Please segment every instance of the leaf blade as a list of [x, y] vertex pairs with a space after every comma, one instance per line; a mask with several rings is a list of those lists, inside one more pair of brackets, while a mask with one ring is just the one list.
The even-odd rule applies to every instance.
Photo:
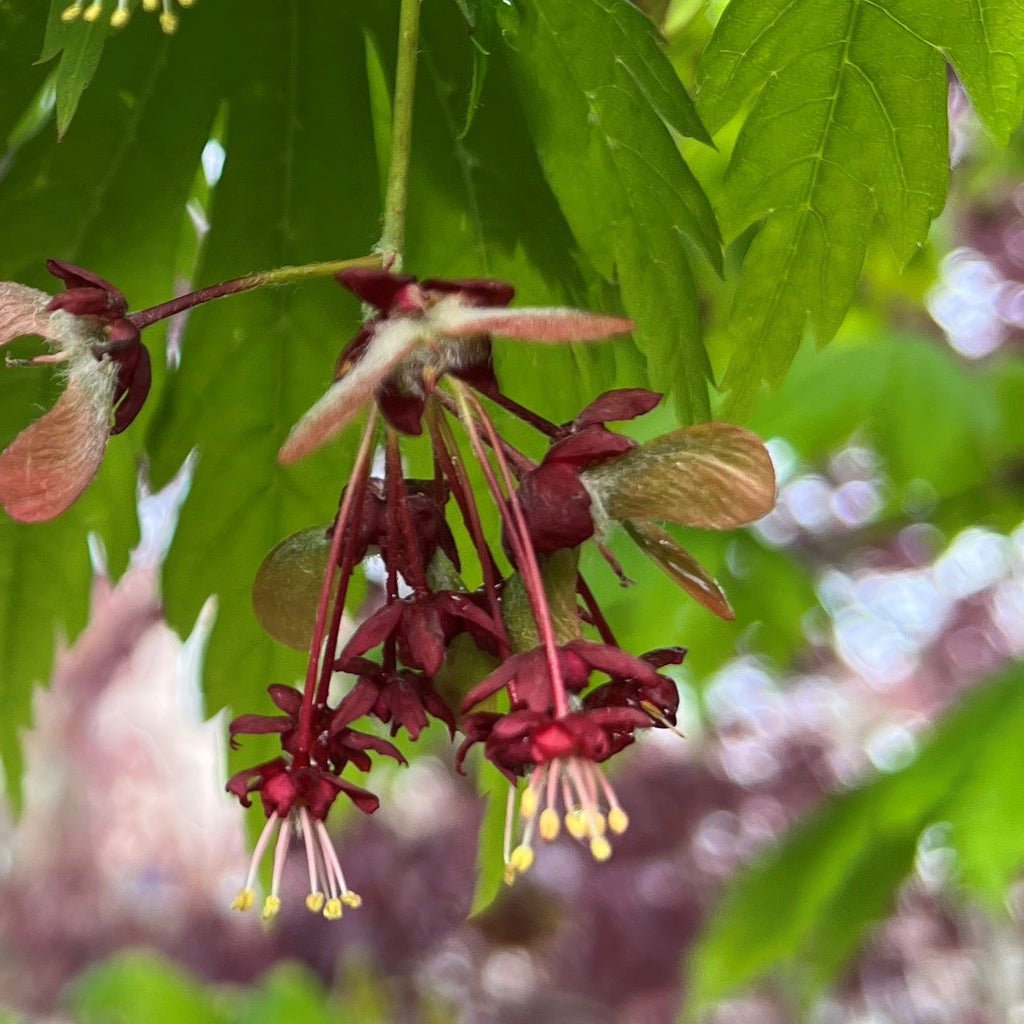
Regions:
[[[509, 55], [540, 160], [548, 180], [581, 247], [605, 279], [618, 280], [625, 311], [637, 321], [636, 342], [657, 372], [655, 383], [672, 389], [684, 421], [693, 423], [710, 417], [707, 389], [710, 367], [701, 337], [696, 288], [686, 246], [691, 243], [716, 266], [720, 255], [717, 226], [706, 198], [683, 161], [661, 116], [668, 79], [660, 70], [666, 58], [647, 40], [620, 52], [626, 17], [608, 18], [608, 13], [626, 5], [576, 0], [554, 7], [533, 1], [522, 6]], [[628, 28], [630, 38], [643, 40], [638, 21]]]

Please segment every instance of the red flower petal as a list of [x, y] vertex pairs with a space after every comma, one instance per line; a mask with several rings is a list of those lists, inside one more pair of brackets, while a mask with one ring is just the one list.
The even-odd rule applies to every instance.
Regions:
[[293, 717], [297, 715], [302, 703], [302, 693], [296, 688], [282, 684], [271, 684], [268, 688], [268, 692], [274, 704], [288, 715]]
[[617, 389], [604, 393], [583, 409], [573, 422], [579, 428], [614, 421], [622, 421], [632, 419], [648, 412], [657, 406], [662, 398], [662, 394], [645, 389], [636, 388], [632, 389]]
[[336, 276], [337, 281], [361, 300], [386, 313], [394, 306], [401, 292], [416, 283], [416, 278], [409, 275], [397, 275], [384, 270], [371, 268], [351, 268], [340, 272]]
[[119, 401], [110, 432], [112, 436], [122, 432], [134, 421], [142, 407], [150, 391], [152, 376], [150, 356], [147, 349], [140, 343], [135, 343], [124, 356], [118, 359], [118, 393], [115, 397], [115, 401]]
[[595, 461], [616, 457], [630, 451], [636, 447], [636, 441], [598, 426], [594, 426], [573, 434], [555, 443], [546, 455], [544, 463], [566, 462], [580, 469]]
[[366, 619], [351, 636], [338, 662], [338, 666], [344, 666], [352, 656], [362, 655], [383, 643], [397, 628], [406, 606], [403, 602], [396, 602], [386, 605]]
[[25, 522], [44, 522], [59, 516], [85, 491], [99, 470], [109, 436], [111, 409], [116, 377], [115, 364], [95, 362], [90, 354], [72, 373], [67, 389], [52, 409], [18, 436], [0, 456], [0, 503], [12, 518]]

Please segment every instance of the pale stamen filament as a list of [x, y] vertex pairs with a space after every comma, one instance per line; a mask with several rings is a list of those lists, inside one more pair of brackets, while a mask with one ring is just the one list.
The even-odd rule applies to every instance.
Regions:
[[275, 848], [272, 876], [271, 893], [265, 898], [262, 914], [263, 920], [270, 920], [279, 912], [281, 904], [280, 895], [280, 886], [284, 864], [287, 858], [292, 829], [291, 816], [283, 819]]
[[510, 785], [508, 792], [503, 842], [503, 858], [506, 869], [505, 874], [506, 882], [510, 881], [509, 877], [511, 854], [511, 843], [517, 791], [515, 786]]
[[[589, 845], [592, 856], [597, 860], [605, 860], [611, 855], [611, 846], [604, 834], [606, 829], [605, 819], [599, 808], [596, 788], [590, 771], [584, 771], [580, 765], [584, 764], [577, 758], [569, 758], [567, 766], [580, 801], [583, 816], [587, 826], [586, 832], [590, 840]], [[590, 764], [586, 762], [588, 769]]]
[[328, 901], [324, 909], [324, 916], [333, 919], [341, 916], [341, 904], [357, 909], [362, 903], [361, 897], [349, 888], [332, 842], [324, 824], [318, 821], [316, 824], [322, 852], [327, 869], [327, 874], [329, 878], [333, 875], [332, 883], [337, 881], [337, 888], [332, 888], [332, 894], [336, 892], [340, 894]]
[[609, 808], [607, 816], [608, 825], [613, 833], [622, 834], [628, 826], [628, 816], [621, 806], [611, 785], [603, 773], [595, 768], [594, 773], [596, 779], [603, 791], [606, 802]]
[[305, 849], [310, 890], [305, 902], [308, 909], [314, 913], [319, 913], [322, 909], [326, 898], [320, 883], [323, 874], [320, 870], [317, 858], [317, 852], [310, 820], [307, 809], [303, 807], [298, 811]]
[[233, 902], [231, 908], [243, 911], [251, 909], [255, 901], [255, 881], [259, 866], [262, 860], [272, 835], [280, 823], [280, 818], [274, 813], [268, 819], [255, 846], [245, 883]]
[[535, 816], [539, 801], [539, 793], [542, 787], [546, 766], [537, 766], [531, 774], [528, 784], [523, 793], [520, 803], [520, 813], [523, 818], [531, 818]]
[[[612, 787], [598, 766], [583, 757], [568, 756], [535, 766], [520, 803], [519, 816], [524, 823], [521, 842], [510, 852], [515, 789], [510, 787], [504, 839], [505, 880], [508, 885], [531, 867], [534, 860], [532, 844], [535, 831], [547, 843], [558, 838], [562, 821], [572, 838], [586, 842], [594, 859], [604, 861], [611, 855], [611, 845], [605, 833], [622, 834], [628, 826], [628, 818], [621, 806]], [[560, 820], [560, 805], [565, 811]]]
[[560, 773], [555, 770], [553, 766], [549, 766], [546, 775], [546, 784], [545, 805], [539, 819], [539, 832], [544, 840], [550, 842], [557, 838], [560, 830], [560, 818], [557, 805], [557, 791]]

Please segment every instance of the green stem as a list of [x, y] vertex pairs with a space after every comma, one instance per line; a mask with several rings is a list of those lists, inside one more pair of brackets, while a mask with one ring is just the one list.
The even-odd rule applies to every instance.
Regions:
[[385, 268], [398, 273], [401, 269], [405, 237], [409, 170], [412, 146], [413, 111], [419, 39], [419, 20], [421, 0], [402, 0], [401, 5], [390, 158], [384, 212], [383, 233], [377, 248], [381, 255]]
[[252, 274], [191, 292], [153, 307], [131, 314], [128, 318], [134, 326], [141, 330], [159, 321], [210, 301], [254, 289], [297, 282], [312, 278], [332, 276], [343, 270], [359, 267], [379, 267], [381, 262], [379, 256], [367, 256], [350, 259], [280, 268]]

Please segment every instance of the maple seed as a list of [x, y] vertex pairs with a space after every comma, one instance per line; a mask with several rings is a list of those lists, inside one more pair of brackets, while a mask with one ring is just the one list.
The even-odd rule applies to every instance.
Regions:
[[492, 335], [551, 344], [601, 340], [633, 330], [632, 319], [565, 308], [505, 308], [514, 290], [500, 281], [426, 281], [419, 284], [414, 279], [379, 271], [364, 271], [338, 274], [341, 283], [382, 311], [352, 340], [359, 350], [343, 361], [343, 373], [291, 431], [277, 457], [282, 464], [293, 463], [335, 437], [354, 415], [383, 389], [394, 385], [400, 394], [414, 398], [424, 396], [443, 375], [465, 373], [482, 338]]

